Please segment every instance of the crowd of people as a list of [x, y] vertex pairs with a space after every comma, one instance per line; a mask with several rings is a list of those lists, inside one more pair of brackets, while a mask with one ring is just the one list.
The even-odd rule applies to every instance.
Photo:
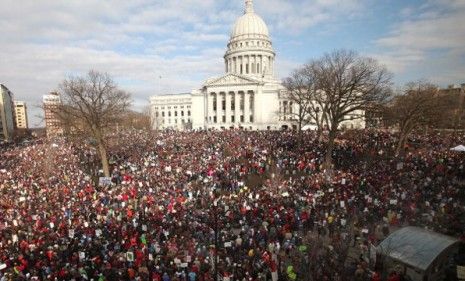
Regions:
[[[464, 239], [465, 210], [462, 203], [465, 197], [463, 188], [465, 156], [448, 149], [464, 137], [432, 133], [413, 136], [401, 155], [394, 155], [397, 137], [389, 132], [369, 131], [342, 134], [338, 139], [333, 154], [334, 168], [329, 171], [323, 169], [325, 141], [306, 131], [300, 144], [294, 132], [256, 132], [232, 130], [228, 131], [174, 132], [158, 132], [126, 131], [113, 134], [108, 140], [111, 178], [95, 178], [94, 173], [100, 158], [91, 143], [78, 144], [62, 139], [49, 140], [41, 139], [25, 144], [0, 148], [0, 280], [160, 280], [164, 281], [253, 280], [383, 280], [370, 263], [371, 248], [383, 239], [395, 228], [405, 225], [416, 225]], [[401, 280], [396, 272], [388, 280]]]

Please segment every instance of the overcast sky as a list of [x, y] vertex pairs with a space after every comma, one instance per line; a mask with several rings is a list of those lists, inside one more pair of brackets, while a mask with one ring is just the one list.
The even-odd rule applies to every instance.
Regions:
[[[120, 87], [132, 93], [135, 108], [140, 109], [149, 103], [149, 97], [161, 93], [173, 93], [188, 92], [201, 86], [208, 77], [221, 75], [224, 71], [223, 58], [230, 31], [236, 19], [243, 14], [244, 0], [0, 0], [0, 82], [6, 85], [14, 94], [16, 99], [27, 101], [30, 112], [30, 126], [40, 126], [40, 119], [36, 117], [41, 111], [34, 107], [40, 104], [42, 95], [58, 88], [59, 83], [68, 76], [85, 74], [90, 69], [107, 72], [115, 78]], [[279, 78], [285, 77], [291, 70], [308, 61], [334, 49], [346, 48], [356, 50], [361, 54], [375, 57], [385, 64], [394, 75], [396, 84], [400, 85], [411, 80], [425, 79], [442, 86], [465, 82], [465, 0], [432, 0], [428, 1], [406, 0], [254, 0], [255, 10], [266, 22], [270, 30], [277, 57], [276, 67]]]

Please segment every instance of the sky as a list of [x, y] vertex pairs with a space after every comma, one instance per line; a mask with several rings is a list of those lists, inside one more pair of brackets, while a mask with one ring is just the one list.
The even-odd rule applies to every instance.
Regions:
[[[141, 110], [149, 104], [149, 97], [158, 94], [189, 92], [200, 87], [206, 79], [222, 75], [224, 71], [223, 57], [234, 21], [244, 13], [244, 0], [0, 0], [0, 81], [14, 93], [15, 99], [27, 101], [30, 127], [43, 126], [40, 106], [43, 95], [58, 89], [61, 82], [70, 76], [85, 75], [90, 69], [109, 73], [121, 88], [132, 94], [134, 109]], [[276, 54], [277, 78], [284, 78], [295, 68], [332, 50], [341, 49], [355, 50], [361, 55], [376, 58], [393, 73], [395, 85], [400, 86], [409, 81], [426, 80], [441, 86], [465, 83], [465, 0], [254, 0], [255, 12], [261, 16], [268, 25]]]

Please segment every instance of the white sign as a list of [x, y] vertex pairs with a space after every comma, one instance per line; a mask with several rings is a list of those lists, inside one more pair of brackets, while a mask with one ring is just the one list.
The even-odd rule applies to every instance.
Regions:
[[2, 270], [8, 267], [7, 266], [6, 264], [5, 264], [0, 264], [0, 270]]
[[132, 262], [134, 261], [134, 254], [132, 252], [128, 252], [127, 251], [126, 256], [127, 261]]
[[461, 280], [464, 280], [465, 278], [465, 266], [457, 266], [457, 278]]

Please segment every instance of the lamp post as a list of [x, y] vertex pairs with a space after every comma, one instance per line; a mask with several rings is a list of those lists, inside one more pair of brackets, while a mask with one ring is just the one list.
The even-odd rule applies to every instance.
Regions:
[[[237, 280], [237, 273], [238, 261], [237, 257], [239, 250], [238, 248], [242, 245], [238, 243], [237, 244], [237, 239], [236, 239], [234, 247], [235, 247], [234, 256], [234, 262], [233, 260], [234, 266], [233, 279], [234, 281]], [[240, 227], [236, 227], [232, 229], [233, 234], [238, 238], [241, 232], [241, 228]]]
[[213, 204], [214, 208], [214, 240], [215, 246], [214, 265], [214, 281], [218, 281], [218, 251], [219, 247], [218, 238], [218, 202], [219, 198], [218, 200], [215, 192], [214, 194], [214, 200]]

